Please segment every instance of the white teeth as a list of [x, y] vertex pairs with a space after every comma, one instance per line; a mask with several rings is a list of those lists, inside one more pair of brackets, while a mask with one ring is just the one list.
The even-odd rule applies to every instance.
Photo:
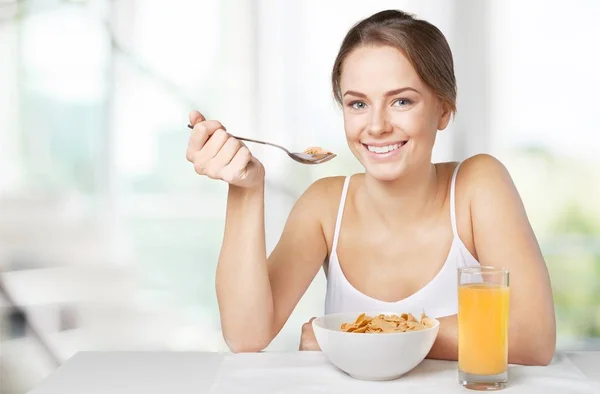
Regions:
[[403, 143], [399, 144], [396, 144], [385, 146], [378, 147], [374, 146], [367, 146], [368, 150], [375, 153], [380, 153], [380, 154], [389, 152], [397, 149], [403, 145]]

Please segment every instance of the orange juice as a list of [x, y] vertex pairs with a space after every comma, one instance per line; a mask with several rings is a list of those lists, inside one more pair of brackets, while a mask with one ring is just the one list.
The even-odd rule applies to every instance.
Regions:
[[502, 373], [507, 370], [508, 352], [508, 326], [509, 304], [509, 287], [497, 284], [475, 283], [460, 285], [458, 291], [458, 302], [459, 306], [458, 319], [458, 357], [459, 369], [467, 373], [481, 375], [494, 375]]

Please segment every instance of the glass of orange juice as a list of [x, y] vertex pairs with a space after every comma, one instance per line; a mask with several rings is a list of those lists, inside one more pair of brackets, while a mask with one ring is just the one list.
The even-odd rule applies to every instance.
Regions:
[[466, 267], [458, 269], [458, 355], [459, 383], [466, 388], [478, 390], [498, 390], [504, 388], [508, 380], [508, 327], [509, 305], [509, 272], [506, 268], [483, 267]]

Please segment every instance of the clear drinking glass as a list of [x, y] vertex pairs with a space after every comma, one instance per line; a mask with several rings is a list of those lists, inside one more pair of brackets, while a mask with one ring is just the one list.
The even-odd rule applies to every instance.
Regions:
[[509, 270], [491, 267], [465, 267], [458, 269], [458, 363], [459, 383], [466, 388], [478, 390], [498, 390], [504, 388], [508, 380], [508, 328], [509, 306]]

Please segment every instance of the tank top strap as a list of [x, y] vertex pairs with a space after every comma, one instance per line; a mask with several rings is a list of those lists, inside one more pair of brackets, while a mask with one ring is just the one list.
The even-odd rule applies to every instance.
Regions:
[[332, 255], [337, 250], [337, 246], [344, 209], [348, 190], [351, 176], [347, 176], [345, 179], [341, 196], [337, 215], [332, 246]]
[[456, 187], [455, 187], [458, 171], [462, 163], [461, 161], [454, 170], [451, 182], [450, 197], [450, 214], [453, 233], [454, 237], [458, 237], [458, 234], [456, 218], [456, 210], [455, 193]]

